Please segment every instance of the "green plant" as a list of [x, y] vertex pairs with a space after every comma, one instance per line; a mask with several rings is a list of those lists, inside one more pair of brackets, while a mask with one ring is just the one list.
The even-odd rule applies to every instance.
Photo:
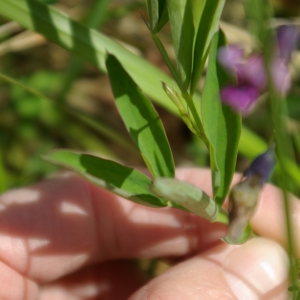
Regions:
[[[220, 95], [222, 89], [231, 79], [218, 62], [218, 50], [226, 45], [225, 34], [217, 27], [225, 1], [221, 0], [213, 0], [201, 1], [201, 5], [197, 5], [196, 1], [148, 0], [147, 5], [149, 20], [148, 28], [173, 77], [173, 80], [147, 62], [124, 49], [120, 45], [103, 35], [70, 19], [54, 8], [34, 0], [7, 1], [0, 3], [1, 14], [18, 22], [26, 27], [42, 34], [48, 39], [96, 65], [100, 69], [108, 73], [118, 110], [131, 137], [139, 151], [150, 173], [152, 178], [133, 168], [127, 167], [115, 161], [73, 150], [55, 150], [43, 156], [45, 160], [76, 172], [98, 185], [129, 200], [145, 205], [156, 207], [170, 206], [192, 212], [212, 222], [228, 223], [227, 212], [221, 207], [229, 193], [231, 181], [236, 168], [238, 150], [253, 158], [267, 148], [267, 143], [243, 127], [241, 114], [222, 102]], [[284, 119], [286, 115], [286, 102], [280, 99], [273, 83], [269, 53], [274, 32], [268, 28], [271, 15], [267, 1], [256, 0], [249, 14], [256, 21], [254, 31], [259, 41], [264, 64], [266, 68], [268, 87], [270, 108], [269, 113], [273, 123], [269, 125], [274, 134], [278, 164], [276, 174], [277, 181], [284, 192], [286, 208], [291, 266], [293, 266], [293, 249], [290, 224], [286, 177], [297, 185], [300, 181], [300, 171], [289, 154], [292, 148], [288, 136]], [[209, 151], [212, 179], [213, 195], [212, 199], [201, 190], [186, 183], [175, 180], [175, 168], [171, 150], [158, 114], [147, 96], [176, 115], [180, 116], [191, 132], [203, 141]], [[160, 31], [168, 21], [170, 24], [176, 60], [174, 65], [158, 35]], [[242, 231], [236, 238], [226, 241], [238, 244], [246, 241], [252, 233], [247, 219]], [[199, 89], [199, 81], [204, 72], [204, 67], [209, 56], [203, 90]], [[296, 279], [292, 270], [292, 278], [294, 283]]]

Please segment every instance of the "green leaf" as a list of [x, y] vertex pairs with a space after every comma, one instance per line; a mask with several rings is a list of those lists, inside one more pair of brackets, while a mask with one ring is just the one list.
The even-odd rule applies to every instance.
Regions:
[[176, 68], [173, 63], [168, 54], [164, 46], [159, 38], [157, 34], [153, 34], [152, 37], [155, 43], [163, 58], [171, 73], [175, 82], [177, 83], [178, 87], [180, 87], [180, 80], [179, 75]]
[[213, 35], [217, 28], [225, 2], [225, 0], [206, 0], [205, 6], [204, 6], [196, 36], [194, 50], [194, 57], [191, 84], [190, 90], [192, 95], [194, 93], [203, 70], [204, 65], [207, 57], [209, 48]]
[[[83, 59], [94, 64], [102, 71], [106, 71], [104, 62], [106, 53], [108, 51], [116, 56], [122, 63], [128, 72], [145, 93], [151, 97], [154, 101], [176, 115], [180, 115], [175, 105], [171, 102], [161, 86], [160, 81], [165, 82], [168, 86], [172, 86], [172, 79], [142, 58], [131, 53], [123, 47], [111, 39], [100, 33], [86, 27], [72, 20], [63, 13], [54, 8], [35, 0], [6, 0], [0, 2], [0, 15], [4, 16], [17, 22], [26, 28], [42, 34], [45, 38], [74, 53]], [[240, 145], [240, 152], [246, 156], [251, 158], [262, 152], [267, 146], [261, 138], [244, 127], [243, 128]], [[294, 165], [293, 169], [288, 168], [291, 176], [298, 182], [296, 177], [299, 173], [299, 168], [291, 161], [289, 162]], [[102, 131], [106, 130], [106, 126], [102, 125]], [[194, 99], [199, 96], [196, 94], [193, 97]]]
[[169, 19], [167, 7], [166, 0], [159, 0], [159, 20], [154, 30], [155, 33], [158, 33], [168, 21]]
[[0, 153], [0, 192], [1, 194], [5, 192], [8, 188], [9, 184], [8, 185], [9, 179], [9, 174], [5, 167], [4, 163], [3, 154], [4, 151], [1, 148]]
[[[252, 34], [257, 37], [262, 47], [264, 47], [269, 44], [269, 40], [270, 36], [269, 37], [272, 22], [271, 21], [273, 17], [273, 9], [271, 4], [266, 0], [248, 0], [244, 1], [246, 17], [249, 25], [249, 29]], [[268, 50], [273, 50], [272, 48]]]
[[219, 95], [221, 86], [226, 77], [217, 64], [217, 51], [219, 47], [225, 44], [225, 37], [222, 31], [218, 31], [215, 35], [212, 42], [206, 80], [204, 87], [202, 101], [202, 119], [204, 131], [209, 141], [210, 161], [212, 176], [214, 198], [217, 204], [221, 206], [229, 190], [230, 185], [235, 169], [239, 140], [241, 132], [241, 116], [233, 112], [229, 106], [223, 106]]
[[168, 12], [171, 27], [173, 44], [177, 60], [178, 72], [180, 76], [181, 85], [180, 87], [183, 93], [187, 91], [190, 81], [192, 69], [192, 55], [193, 51], [194, 29], [192, 8], [190, 0], [167, 0]]
[[[115, 55], [121, 61], [123, 65], [142, 90], [160, 105], [164, 107], [175, 115], [180, 116], [176, 106], [171, 102], [161, 86], [160, 81], [165, 82], [168, 86], [172, 86], [172, 79], [152, 65], [147, 62], [143, 59], [131, 53], [123, 47], [111, 39], [100, 33], [86, 27], [72, 20], [55, 8], [44, 5], [38, 1], [32, 0], [28, 1], [24, 0], [6, 0], [0, 2], [0, 14], [19, 23], [26, 28], [42, 34], [45, 38], [74, 53], [83, 59], [94, 64], [102, 71], [106, 71], [104, 60], [107, 51]], [[267, 145], [262, 149], [263, 140], [253, 133], [248, 130], [243, 130], [240, 146], [240, 152], [246, 156], [251, 158], [265, 149]], [[253, 139], [258, 142], [251, 143], [251, 148], [250, 150], [248, 135], [252, 135]], [[74, 41], [74, 45], [68, 45], [65, 40]], [[102, 130], [105, 130], [105, 126], [102, 126]], [[195, 94], [194, 99], [199, 95]], [[252, 150], [256, 152], [253, 155]]]
[[158, 35], [159, 32], [169, 19], [168, 14], [166, 0], [147, 0], [147, 7], [148, 15], [150, 23], [150, 29], [152, 37], [155, 43], [170, 71], [172, 75], [178, 86], [180, 86], [180, 81], [178, 73], [166, 50]]
[[25, 27], [41, 34], [49, 40], [74, 53], [86, 60], [94, 64], [102, 71], [106, 71], [105, 64], [105, 58], [107, 50], [116, 56], [122, 63], [130, 75], [143, 90], [148, 95], [161, 105], [170, 111], [176, 113], [177, 109], [165, 94], [161, 86], [160, 81], [164, 81], [170, 86], [173, 84], [171, 78], [157, 68], [146, 61], [142, 58], [130, 52], [116, 42], [102, 34], [79, 23], [71, 19], [63, 13], [54, 8], [35, 0], [17, 0], [0, 1], [0, 14], [15, 21]]
[[106, 62], [108, 73], [118, 109], [127, 129], [135, 143], [136, 143], [147, 166], [154, 177], [174, 177], [174, 164], [172, 155], [169, 144], [167, 140], [163, 126], [157, 113], [149, 100], [145, 97], [140, 89], [128, 74], [116, 58], [112, 55], [108, 55]]
[[244, 126], [243, 126], [239, 147], [239, 151], [245, 155], [247, 157], [253, 159], [257, 156], [263, 152], [267, 150], [268, 146], [266, 142], [264, 140]]
[[189, 183], [170, 178], [158, 178], [153, 181], [153, 185], [151, 187], [151, 191], [158, 196], [170, 201], [174, 202], [179, 205], [185, 208], [189, 211], [206, 219], [212, 222], [217, 220], [219, 209], [215, 202], [205, 193], [197, 187]]
[[150, 23], [150, 29], [152, 34], [154, 34], [158, 33], [168, 20], [168, 14], [167, 9], [166, 0], [147, 0], [147, 7], [148, 15]]
[[64, 167], [81, 175], [93, 183], [118, 195], [131, 201], [148, 206], [157, 207], [163, 207], [167, 205], [165, 200], [159, 198], [151, 193], [149, 189], [152, 182], [150, 178], [135, 169], [124, 166], [113, 161], [91, 155], [73, 151], [65, 150], [55, 150], [42, 157], [49, 162]]

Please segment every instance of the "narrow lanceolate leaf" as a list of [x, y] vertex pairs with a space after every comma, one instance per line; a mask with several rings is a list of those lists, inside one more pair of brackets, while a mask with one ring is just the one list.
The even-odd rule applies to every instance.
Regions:
[[216, 61], [217, 51], [219, 47], [225, 44], [225, 37], [222, 31], [218, 31], [214, 36], [212, 43], [206, 79], [203, 92], [202, 103], [202, 119], [204, 131], [209, 141], [210, 160], [212, 175], [214, 198], [217, 204], [221, 205], [228, 193], [233, 174], [234, 174], [236, 160], [238, 149], [238, 145], [241, 132], [241, 117], [232, 111], [230, 107], [222, 105], [220, 98], [220, 88], [223, 84], [226, 76], [219, 67]]
[[159, 18], [158, 23], [157, 23], [153, 33], [158, 33], [168, 21], [169, 19], [167, 8], [167, 5], [166, 0], [159, 0]]
[[194, 55], [193, 68], [190, 88], [191, 94], [193, 94], [197, 86], [199, 80], [209, 51], [209, 47], [213, 36], [217, 28], [225, 2], [225, 0], [204, 0], [205, 4], [202, 12], [201, 17], [197, 31], [195, 40], [194, 51]]
[[168, 16], [167, 9], [166, 0], [147, 0], [147, 6], [148, 16], [150, 24], [150, 29], [152, 34], [154, 34], [158, 33], [168, 20]]
[[74, 53], [83, 59], [94, 64], [103, 71], [106, 71], [105, 64], [105, 60], [106, 52], [108, 51], [118, 57], [128, 72], [147, 95], [172, 112], [176, 113], [177, 109], [169, 100], [162, 88], [160, 82], [163, 81], [169, 85], [173, 84], [171, 78], [155, 67], [140, 57], [130, 52], [116, 42], [104, 35], [73, 20], [55, 8], [48, 6], [37, 0], [0, 0], [0, 15], [12, 19], [26, 28], [42, 34], [45, 38]]
[[150, 192], [149, 188], [152, 182], [150, 178], [135, 169], [124, 166], [113, 161], [87, 154], [66, 150], [55, 150], [42, 157], [46, 160], [56, 165], [64, 167], [81, 175], [93, 183], [118, 195], [134, 202], [148, 206], [157, 207], [163, 207], [167, 205], [166, 201], [156, 196]]
[[152, 33], [157, 24], [159, 20], [159, 1], [157, 0], [147, 0], [147, 11], [150, 25], [150, 29]]
[[[88, 28], [79, 23], [74, 21], [53, 7], [47, 6], [36, 0], [0, 0], [0, 15], [13, 20], [20, 24], [26, 28], [42, 34], [45, 38], [74, 53], [81, 58], [94, 64], [102, 71], [106, 71], [104, 60], [107, 51], [117, 56], [131, 76], [142, 89], [149, 96], [160, 105], [164, 107], [169, 111], [178, 116], [179, 114], [177, 107], [172, 103], [164, 91], [161, 85], [161, 81], [165, 82], [168, 86], [172, 86], [172, 79], [152, 65], [140, 57], [136, 56], [114, 41], [106, 36], [94, 30]], [[240, 148], [240, 152], [248, 157], [252, 157], [261, 152], [268, 146], [266, 145], [262, 146], [264, 142], [256, 135], [245, 129], [242, 133], [242, 138]], [[251, 148], [248, 147], [249, 143], [248, 132], [255, 143], [251, 143]], [[194, 98], [198, 95], [194, 94]]]
[[189, 183], [170, 178], [157, 178], [153, 183], [151, 187], [151, 191], [158, 196], [175, 203], [183, 207], [189, 211], [202, 217], [210, 221], [216, 221], [219, 211], [218, 207], [214, 201], [205, 193], [200, 189], [193, 185]]
[[180, 74], [181, 88], [182, 92], [186, 92], [190, 82], [192, 69], [192, 55], [193, 51], [194, 29], [193, 17], [191, 1], [189, 0], [167, 0], [168, 13], [171, 27], [173, 44], [176, 56], [178, 70], [179, 76]]
[[145, 97], [140, 89], [128, 74], [116, 58], [112, 55], [108, 55], [106, 62], [108, 73], [118, 109], [127, 129], [136, 145], [137, 145], [147, 166], [154, 177], [174, 177], [174, 164], [172, 155], [169, 144], [167, 140], [163, 126], [157, 113], [149, 100]]

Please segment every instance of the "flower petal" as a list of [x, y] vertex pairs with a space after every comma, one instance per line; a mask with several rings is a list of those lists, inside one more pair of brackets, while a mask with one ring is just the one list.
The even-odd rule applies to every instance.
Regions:
[[244, 50], [237, 45], [232, 45], [228, 46], [224, 46], [219, 48], [218, 50], [218, 54], [217, 58], [220, 65], [229, 72], [231, 73], [235, 73], [236, 71], [237, 66], [243, 62], [244, 52]]
[[264, 64], [263, 58], [261, 55], [257, 54], [253, 54], [247, 59], [245, 63], [237, 67], [237, 74], [238, 82], [242, 84], [250, 85], [257, 89], [261, 91], [265, 91], [267, 87], [267, 77]]
[[255, 159], [247, 170], [246, 170], [244, 175], [248, 178], [250, 178], [254, 176], [258, 176], [259, 180], [259, 184], [262, 185], [268, 181], [273, 171], [276, 164], [276, 159], [273, 147], [270, 147], [268, 150], [257, 157]]
[[291, 85], [291, 78], [287, 67], [283, 60], [279, 58], [272, 60], [271, 69], [271, 75], [272, 77], [274, 90], [279, 93], [281, 97], [287, 94], [290, 89]]
[[221, 91], [220, 93], [222, 102], [225, 104], [230, 105], [234, 110], [239, 112], [243, 114], [246, 114], [250, 112], [254, 104], [258, 98], [259, 96], [259, 91], [255, 88], [251, 86], [247, 86], [243, 85], [245, 86], [232, 86], [224, 87]]
[[292, 25], [284, 25], [277, 28], [277, 35], [278, 45], [279, 55], [281, 59], [282, 59], [287, 63], [290, 59], [291, 54], [293, 50], [295, 50], [299, 41], [299, 33], [296, 27]]

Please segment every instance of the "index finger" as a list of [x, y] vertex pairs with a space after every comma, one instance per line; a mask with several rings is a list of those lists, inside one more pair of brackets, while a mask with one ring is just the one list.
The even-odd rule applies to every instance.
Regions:
[[[159, 209], [146, 207], [127, 201], [89, 183], [73, 174], [68, 173], [27, 188], [12, 191], [2, 196], [0, 200], [0, 257], [1, 261], [25, 276], [37, 281], [47, 281], [55, 279], [78, 269], [86, 265], [112, 259], [125, 258], [175, 256], [183, 256], [207, 249], [220, 242], [219, 238], [226, 236], [226, 225], [211, 223], [192, 214], [182, 211], [170, 208]], [[283, 224], [283, 212], [277, 204], [280, 200], [280, 196], [274, 187], [270, 187], [263, 192], [263, 199], [253, 219], [253, 224], [257, 232], [284, 243], [284, 231], [278, 231], [271, 229], [279, 227], [275, 223], [279, 221]], [[211, 195], [210, 170], [186, 169], [177, 171], [177, 177], [183, 180], [189, 181], [197, 185]], [[299, 206], [296, 202], [295, 210], [299, 212]]]
[[[286, 248], [288, 243], [287, 236], [286, 214], [285, 209], [283, 193], [280, 189], [270, 184], [266, 184], [261, 191], [256, 211], [250, 221], [252, 227], [255, 233], [261, 236], [269, 238], [277, 242]], [[298, 232], [300, 228], [300, 202], [298, 198], [291, 194], [288, 195], [290, 210], [289, 214], [291, 223], [293, 241], [295, 254], [298, 259], [300, 256], [300, 241], [298, 237]], [[197, 177], [199, 170], [195, 169], [189, 169], [181, 173], [178, 173], [179, 179], [189, 181], [203, 189], [207, 194], [212, 195], [211, 178], [209, 169], [208, 171], [209, 175]], [[242, 175], [235, 174], [232, 184], [233, 185], [240, 181]]]
[[[11, 191], [0, 197], [0, 260], [8, 266], [24, 276], [38, 282], [46, 282], [65, 275], [88, 265], [114, 259], [127, 258], [141, 258], [173, 256], [184, 256], [200, 250], [204, 250], [220, 242], [219, 238], [225, 236], [227, 230], [225, 225], [216, 223], [212, 224], [190, 213], [170, 208], [159, 209], [142, 206], [123, 199], [86, 181], [71, 173], [66, 173], [31, 186]], [[197, 176], [201, 177], [209, 176], [206, 171], [198, 171]]]

